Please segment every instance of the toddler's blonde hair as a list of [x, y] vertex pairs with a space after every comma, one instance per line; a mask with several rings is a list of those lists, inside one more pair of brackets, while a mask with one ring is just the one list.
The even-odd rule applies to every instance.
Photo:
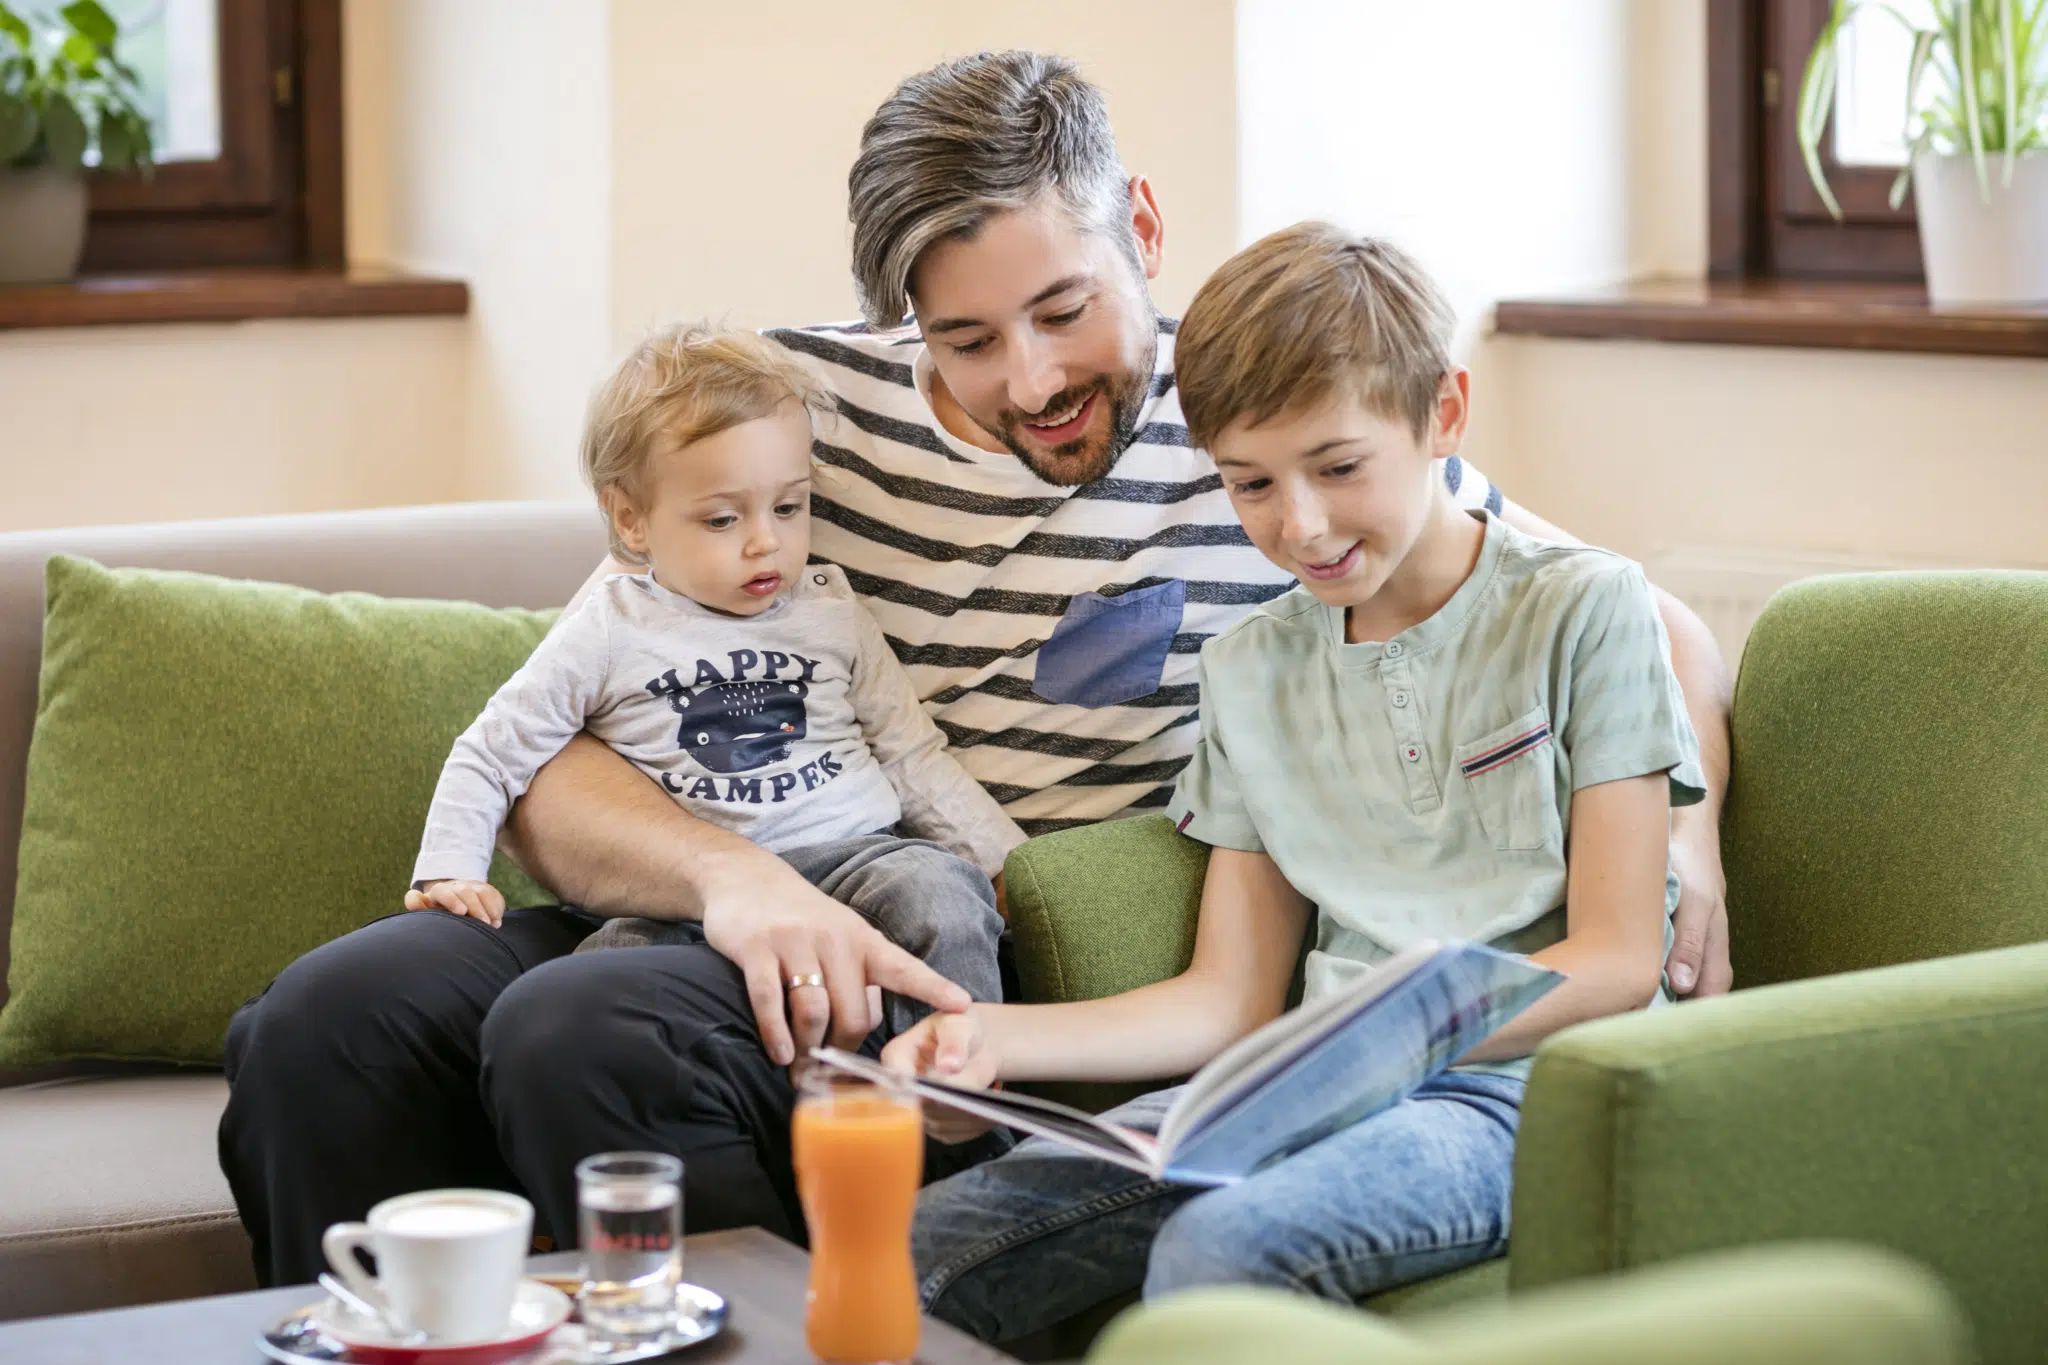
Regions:
[[581, 452], [583, 472], [603, 511], [612, 555], [624, 562], [645, 562], [622, 543], [606, 495], [614, 489], [644, 509], [646, 464], [663, 439], [682, 447], [775, 412], [785, 402], [796, 401], [813, 417], [829, 411], [830, 399], [805, 368], [774, 342], [752, 332], [698, 322], [665, 326], [639, 343], [597, 391], [590, 405]]

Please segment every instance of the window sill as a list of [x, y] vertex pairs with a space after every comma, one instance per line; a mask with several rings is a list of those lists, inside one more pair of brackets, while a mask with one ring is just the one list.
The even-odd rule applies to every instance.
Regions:
[[469, 310], [469, 289], [463, 281], [410, 275], [378, 267], [355, 267], [345, 270], [252, 269], [85, 276], [60, 284], [0, 286], [0, 329], [187, 322], [222, 322], [277, 318], [462, 315]]
[[1938, 310], [1931, 307], [1919, 285], [1788, 281], [1708, 281], [1653, 279], [1567, 298], [1502, 302], [1496, 308], [1495, 331], [1504, 335], [1657, 341], [2048, 358], [2048, 306], [2013, 310]]

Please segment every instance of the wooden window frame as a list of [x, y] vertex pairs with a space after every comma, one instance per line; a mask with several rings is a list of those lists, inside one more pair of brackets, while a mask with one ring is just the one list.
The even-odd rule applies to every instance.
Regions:
[[285, 267], [339, 269], [345, 262], [342, 156], [340, 0], [220, 0], [221, 156], [213, 161], [163, 164], [149, 181], [132, 176], [93, 176], [91, 212], [82, 270], [89, 273], [141, 272], [226, 267]]
[[1843, 167], [1834, 161], [1831, 143], [1823, 147], [1822, 164], [1844, 212], [1843, 222], [1832, 219], [1810, 182], [1794, 136], [1798, 84], [1807, 54], [1826, 20], [1830, 0], [1708, 0], [1709, 268], [1713, 280], [1819, 280], [1917, 282], [1923, 279], [1917, 224], [1910, 200], [1896, 211], [1886, 202], [1896, 171], [1882, 167]]

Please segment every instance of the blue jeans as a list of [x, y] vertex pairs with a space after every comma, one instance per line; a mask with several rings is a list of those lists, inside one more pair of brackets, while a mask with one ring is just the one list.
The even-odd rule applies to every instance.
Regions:
[[[1232, 1186], [1205, 1190], [1165, 1185], [1042, 1139], [1028, 1140], [1004, 1156], [927, 1187], [920, 1196], [912, 1250], [926, 1311], [988, 1341], [1007, 1341], [1039, 1330], [1141, 1285], [1146, 1299], [1195, 1286], [1256, 1283], [1348, 1302], [1500, 1255], [1507, 1244], [1513, 1153], [1524, 1082], [1492, 1074], [1455, 1072], [1443, 1075], [1413, 1096]], [[1154, 1131], [1179, 1089], [1143, 1095], [1106, 1116], [1133, 1128]]]

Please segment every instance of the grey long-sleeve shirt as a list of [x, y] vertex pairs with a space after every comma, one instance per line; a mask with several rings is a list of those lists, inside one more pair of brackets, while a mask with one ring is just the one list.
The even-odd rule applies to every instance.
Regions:
[[773, 851], [871, 833], [902, 823], [908, 833], [942, 844], [994, 876], [1024, 834], [952, 757], [880, 631], [835, 566], [806, 567], [793, 590], [756, 616], [741, 618], [714, 612], [642, 575], [617, 575], [605, 581], [551, 632], [457, 741], [437, 784], [413, 878], [484, 880], [500, 825], [541, 766], [586, 728], [653, 777], [688, 811]]

